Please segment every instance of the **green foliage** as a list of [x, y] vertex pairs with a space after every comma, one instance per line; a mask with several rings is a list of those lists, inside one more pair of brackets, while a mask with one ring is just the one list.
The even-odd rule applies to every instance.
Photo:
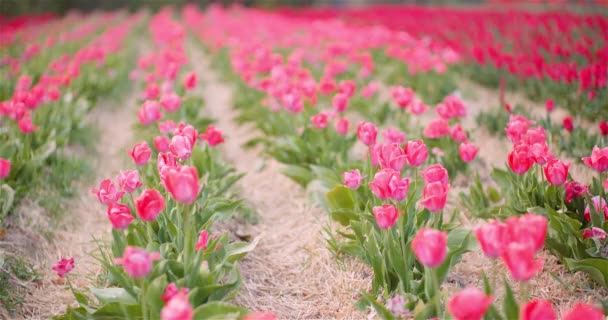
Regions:
[[24, 297], [27, 292], [27, 287], [24, 287], [24, 283], [28, 283], [39, 280], [40, 276], [28, 262], [19, 257], [8, 254], [2, 254], [0, 257], [0, 302], [5, 309], [12, 314], [13, 314], [24, 301]]

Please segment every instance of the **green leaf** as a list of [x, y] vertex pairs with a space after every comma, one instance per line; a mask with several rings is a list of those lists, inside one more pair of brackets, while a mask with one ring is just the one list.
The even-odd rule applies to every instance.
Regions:
[[567, 267], [570, 271], [581, 271], [589, 274], [591, 278], [599, 283], [604, 287], [608, 287], [608, 260], [596, 258], [592, 258], [577, 260], [566, 258], [564, 260]]
[[385, 320], [397, 320], [397, 318], [382, 304], [377, 301], [376, 298], [366, 292], [362, 291], [360, 293], [362, 297], [357, 303], [358, 308], [363, 311], [364, 311], [366, 307], [370, 306], [374, 308], [380, 317]]
[[519, 306], [515, 298], [512, 290], [508, 283], [506, 277], [504, 282], [505, 290], [505, 294], [504, 301], [503, 305], [505, 313], [507, 319], [519, 319]]
[[142, 319], [142, 311], [140, 305], [125, 305], [118, 302], [112, 302], [104, 305], [98, 309], [92, 314], [92, 318], [95, 319]]
[[314, 175], [311, 170], [305, 167], [294, 165], [288, 165], [282, 169], [282, 173], [290, 178], [302, 186], [306, 186], [313, 178], [314, 180]]
[[258, 236], [253, 241], [249, 242], [236, 242], [232, 243], [227, 246], [228, 257], [228, 261], [233, 262], [237, 261], [244, 257], [248, 253], [254, 250], [261, 238], [262, 237]]
[[248, 313], [247, 309], [240, 307], [230, 305], [225, 303], [219, 302], [212, 302], [205, 304], [198, 307], [194, 310], [193, 319], [210, 320], [237, 320], [244, 316]]
[[91, 291], [101, 303], [109, 303], [116, 302], [128, 305], [133, 305], [137, 304], [137, 300], [124, 289], [115, 287], [105, 288], [95, 288], [90, 288]]

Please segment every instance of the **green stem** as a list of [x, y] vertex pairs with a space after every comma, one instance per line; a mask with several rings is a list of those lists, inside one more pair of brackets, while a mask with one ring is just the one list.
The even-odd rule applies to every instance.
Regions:
[[188, 270], [189, 263], [191, 248], [191, 235], [193, 226], [190, 222], [190, 217], [192, 213], [189, 207], [184, 206], [184, 227], [185, 231], [184, 240], [184, 244], [183, 248], [184, 252], [184, 266], [186, 273]]
[[438, 300], [434, 301], [436, 309], [436, 316], [441, 319], [442, 317], [441, 302], [439, 281], [436, 269], [432, 269], [431, 272], [432, 277], [433, 285], [435, 289], [435, 295], [439, 295]]

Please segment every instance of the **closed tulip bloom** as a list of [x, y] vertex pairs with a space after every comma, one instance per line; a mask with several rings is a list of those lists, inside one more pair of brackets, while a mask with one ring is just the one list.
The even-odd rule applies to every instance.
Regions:
[[608, 233], [602, 229], [596, 227], [592, 227], [588, 229], [585, 229], [582, 235], [584, 239], [598, 239], [602, 241], [606, 240], [608, 237]]
[[131, 246], [127, 246], [124, 252], [122, 257], [114, 260], [116, 264], [122, 265], [126, 273], [130, 276], [134, 278], [140, 278], [146, 276], [152, 269], [153, 265], [153, 261], [160, 259], [160, 254], [155, 252], [153, 253], [148, 253], [147, 251]]
[[182, 166], [178, 168], [171, 168], [166, 174], [164, 178], [164, 183], [167, 190], [177, 202], [188, 204], [191, 204], [195, 201], [200, 190], [198, 173], [195, 167], [187, 166]]
[[390, 198], [396, 201], [402, 201], [406, 197], [409, 190], [409, 186], [410, 180], [407, 178], [401, 179], [400, 173], [392, 169], [389, 168], [378, 171], [375, 175], [373, 181], [368, 184], [372, 192], [377, 197], [382, 200], [388, 199]]
[[512, 114], [506, 127], [505, 131], [509, 139], [513, 143], [517, 143], [521, 141], [521, 140], [528, 130], [529, 127], [533, 122], [526, 118], [522, 116], [518, 115], [514, 115]]
[[468, 287], [461, 291], [460, 291], [450, 298], [447, 307], [448, 312], [457, 320], [478, 320], [482, 318], [493, 300], [493, 296], [486, 296], [484, 292], [477, 288], [473, 287]]
[[460, 143], [465, 142], [468, 140], [467, 134], [466, 133], [460, 124], [456, 124], [451, 130], [450, 134], [452, 139], [455, 141]]
[[604, 320], [604, 313], [601, 308], [588, 304], [582, 302], [577, 304], [563, 316], [562, 320]]
[[343, 93], [337, 93], [332, 99], [332, 103], [333, 109], [337, 112], [344, 112], [346, 109], [348, 105], [349, 100], [349, 96]]
[[119, 230], [127, 228], [131, 223], [134, 219], [131, 213], [129, 206], [123, 204], [117, 203], [112, 203], [108, 205], [106, 214], [112, 225], [114, 229], [118, 229]]
[[99, 189], [93, 189], [91, 192], [96, 195], [100, 203], [107, 205], [108, 204], [118, 202], [122, 197], [125, 192], [123, 191], [119, 191], [116, 187], [112, 180], [109, 179], [105, 179], [100, 182]]
[[193, 311], [191, 306], [189, 303], [187, 295], [182, 293], [178, 293], [162, 308], [160, 316], [161, 316], [161, 320], [193, 320]]
[[447, 120], [443, 119], [435, 119], [429, 122], [429, 123], [423, 131], [423, 137], [430, 139], [434, 139], [442, 137], [450, 134], [449, 126]]
[[535, 251], [539, 251], [543, 246], [546, 237], [548, 225], [547, 218], [541, 215], [531, 213], [527, 213], [521, 216], [514, 216], [509, 218], [504, 222], [506, 223], [510, 242], [517, 242], [531, 245]]
[[379, 89], [379, 84], [376, 82], [371, 82], [363, 88], [361, 92], [361, 96], [368, 98], [372, 97]]
[[190, 71], [192, 72], [187, 73], [184, 78], [183, 81], [183, 86], [188, 90], [190, 90], [197, 86], [197, 76], [195, 72], [194, 71]]
[[429, 166], [428, 166], [423, 170], [422, 175], [425, 184], [429, 184], [435, 182], [440, 182], [444, 184], [447, 184], [449, 180], [448, 171], [440, 164], [434, 164]]
[[328, 125], [328, 120], [329, 118], [327, 113], [325, 112], [320, 112], [309, 119], [311, 120], [311, 121], [314, 127], [318, 129], [323, 129], [327, 127]]
[[395, 206], [388, 204], [383, 204], [385, 205], [373, 207], [373, 213], [376, 219], [378, 226], [382, 229], [388, 229], [392, 227], [395, 223], [399, 216], [399, 212]]
[[496, 258], [502, 255], [504, 249], [508, 242], [508, 235], [507, 226], [499, 221], [494, 220], [477, 227], [474, 231], [476, 237], [485, 255], [492, 258]]
[[428, 110], [428, 108], [424, 103], [424, 102], [416, 98], [414, 98], [411, 103], [408, 112], [415, 115], [420, 115], [424, 113]]
[[525, 173], [529, 170], [533, 163], [533, 159], [530, 157], [528, 144], [523, 143], [515, 145], [513, 150], [508, 154], [508, 162], [509, 166], [514, 173], [521, 175]]
[[463, 102], [455, 95], [450, 95], [445, 98], [443, 102], [436, 106], [436, 111], [441, 118], [448, 120], [452, 118], [461, 118], [466, 116], [466, 108]]
[[421, 263], [427, 267], [434, 268], [444, 263], [447, 253], [447, 234], [438, 230], [427, 228], [421, 228], [412, 240], [412, 248], [416, 257]]
[[596, 146], [592, 149], [592, 153], [590, 157], [585, 157], [582, 159], [585, 164], [591, 168], [599, 172], [603, 172], [608, 170], [608, 147], [601, 149]]
[[[608, 220], [608, 206], [605, 199], [604, 199], [599, 196], [595, 196], [591, 198], [596, 213], [603, 216], [605, 220]], [[584, 214], [585, 218], [587, 221], [591, 221], [591, 210], [589, 204], [585, 207]]]
[[418, 167], [424, 163], [428, 157], [428, 148], [422, 140], [413, 140], [407, 142], [404, 148], [404, 151], [406, 155], [408, 165], [412, 167]]
[[165, 201], [162, 195], [158, 190], [154, 189], [146, 189], [141, 193], [139, 197], [135, 199], [135, 204], [138, 216], [144, 221], [150, 222], [155, 220], [158, 215], [162, 212], [165, 207]]
[[195, 250], [206, 250], [209, 240], [209, 234], [207, 230], [202, 230], [199, 235], [199, 237], [195, 246]]
[[562, 123], [565, 130], [569, 132], [572, 132], [573, 130], [573, 120], [571, 116], [568, 116], [564, 118]]
[[340, 118], [336, 120], [334, 124], [334, 127], [337, 133], [341, 135], [345, 135], [348, 133], [349, 123], [348, 119], [344, 118]]
[[407, 160], [403, 150], [396, 144], [378, 144], [370, 148], [371, 159], [374, 166], [379, 165], [383, 169], [390, 168], [396, 171], [400, 172], [406, 164]]
[[52, 270], [56, 272], [59, 277], [62, 278], [67, 274], [73, 270], [74, 266], [74, 258], [72, 257], [70, 258], [62, 258], [58, 261], [52, 266]]
[[193, 147], [191, 140], [187, 136], [177, 135], [172, 138], [169, 146], [169, 150], [181, 161], [188, 159], [191, 155]]
[[126, 171], [122, 171], [117, 175], [116, 179], [122, 191], [129, 193], [134, 191], [142, 185], [139, 179], [139, 172], [136, 170], [128, 170]]
[[208, 144], [213, 147], [225, 141], [224, 140], [221, 130], [212, 125], [209, 125], [204, 133], [200, 135], [200, 138], [208, 143]]
[[9, 174], [11, 169], [11, 161], [3, 158], [0, 158], [0, 179], [4, 179], [4, 178], [8, 177]]
[[419, 204], [428, 209], [428, 210], [432, 212], [437, 212], [441, 211], [445, 207], [447, 199], [447, 195], [449, 190], [449, 185], [445, 184], [441, 182], [434, 182], [425, 185], [423, 191], [423, 196]]
[[543, 259], [535, 259], [535, 253], [536, 251], [532, 244], [517, 242], [511, 242], [505, 249], [502, 255], [502, 259], [510, 272], [512, 278], [518, 281], [528, 281], [543, 269]]
[[404, 143], [406, 138], [406, 134], [397, 129], [396, 129], [392, 127], [387, 129], [382, 133], [385, 145], [386, 144], [396, 144], [400, 145]]
[[589, 190], [588, 186], [583, 185], [576, 181], [571, 181], [566, 183], [565, 189], [566, 193], [566, 202], [570, 202], [575, 198], [579, 197], [586, 194]]
[[552, 159], [545, 165], [544, 170], [545, 176], [549, 182], [553, 185], [559, 186], [564, 184], [568, 177], [568, 172], [570, 164], [569, 161], [565, 163], [561, 161], [556, 159]]
[[174, 112], [178, 111], [181, 103], [181, 99], [177, 94], [173, 93], [169, 93], [163, 95], [160, 100], [160, 103], [164, 110], [168, 112]]
[[520, 320], [556, 320], [557, 317], [552, 305], [549, 301], [540, 299], [534, 299], [520, 307]]
[[169, 151], [169, 146], [171, 142], [171, 140], [166, 136], [158, 136], [153, 139], [153, 143], [155, 148], [158, 152], [164, 152]]
[[198, 132], [192, 125], [181, 122], [176, 127], [173, 131], [173, 135], [179, 135], [184, 136], [190, 139], [191, 144], [193, 145], [195, 144], [197, 140]]
[[155, 99], [159, 96], [160, 90], [160, 89], [156, 83], [149, 83], [146, 88], [145, 91], [145, 98], [148, 99]]
[[138, 112], [138, 119], [142, 125], [148, 125], [160, 120], [162, 116], [158, 102], [150, 100], [146, 100]]
[[554, 100], [552, 99], [548, 99], [545, 101], [546, 111], [548, 112], [552, 112], [554, 110], [555, 104]]
[[39, 128], [33, 124], [31, 116], [28, 112], [18, 121], [18, 127], [21, 132], [25, 134], [29, 134], [37, 130]]
[[364, 177], [363, 177], [358, 169], [355, 169], [350, 171], [342, 173], [342, 177], [344, 181], [344, 186], [345, 186], [353, 190], [358, 188], [361, 184]]
[[377, 129], [375, 125], [375, 124], [368, 122], [361, 122], [358, 127], [357, 129], [357, 133], [359, 140], [363, 143], [368, 146], [372, 146], [376, 143], [377, 133]]
[[349, 97], [353, 96], [356, 89], [356, 84], [354, 81], [350, 80], [342, 80], [338, 85], [338, 89], [339, 93], [343, 94], [347, 97]]
[[601, 121], [599, 125], [600, 133], [603, 136], [607, 136], [608, 134], [608, 122], [604, 120], [605, 121]]
[[152, 154], [152, 152], [147, 143], [148, 142], [142, 142], [137, 144], [136, 144], [132, 150], [129, 150], [129, 154], [133, 160], [136, 165], [141, 166], [145, 165], [148, 161], [150, 158]]
[[400, 108], [404, 109], [409, 106], [415, 97], [415, 95], [412, 89], [398, 86], [391, 88], [391, 95], [394, 101], [397, 103]]
[[462, 160], [467, 163], [473, 161], [478, 153], [479, 149], [476, 145], [470, 142], [464, 142], [462, 143], [461, 143], [458, 149], [459, 154]]

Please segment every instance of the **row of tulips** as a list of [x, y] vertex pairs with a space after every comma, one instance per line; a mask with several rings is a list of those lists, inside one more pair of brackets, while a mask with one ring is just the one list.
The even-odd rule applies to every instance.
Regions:
[[[468, 288], [448, 298], [442, 288], [445, 278], [464, 253], [476, 249], [478, 242], [489, 257], [502, 259], [513, 280], [525, 283], [542, 270], [542, 262], [534, 255], [543, 247], [547, 233], [553, 247], [555, 229], [545, 210], [484, 225], [473, 232], [458, 225], [454, 215], [445, 214], [451, 181], [463, 166], [455, 165], [451, 173], [448, 164], [456, 159], [464, 163], [474, 160], [478, 150], [458, 123], [466, 114], [466, 107], [455, 95], [447, 97], [434, 108], [438, 116], [422, 129], [409, 119], [410, 114], [424, 113], [427, 106], [419, 106], [412, 89], [396, 87], [391, 91], [399, 121], [386, 120], [386, 124], [395, 123], [399, 128], [387, 128], [383, 133], [384, 143], [377, 142], [378, 128], [374, 123], [362, 121], [357, 127], [355, 139], [349, 137], [348, 119], [356, 113], [345, 110], [352, 98], [358, 96], [356, 85], [364, 76], [360, 74], [349, 81], [341, 71], [333, 75], [335, 79], [345, 78], [330, 90], [325, 77], [335, 61], [301, 60], [300, 56], [314, 56], [316, 47], [313, 41], [282, 40], [280, 35], [267, 36], [268, 28], [262, 22], [259, 29], [242, 29], [244, 21], [254, 21], [260, 16], [275, 20], [271, 14], [238, 8], [229, 10], [213, 7], [204, 14], [192, 7], [186, 7], [183, 13], [185, 20], [211, 50], [216, 50], [216, 62], [238, 87], [236, 107], [241, 113], [239, 120], [254, 122], [265, 136], [251, 143], [262, 143], [266, 152], [287, 165], [286, 174], [311, 190], [327, 190], [326, 198], [320, 200], [334, 220], [342, 224], [343, 228], [327, 229], [328, 245], [337, 255], [346, 254], [356, 256], [371, 266], [374, 272], [371, 294], [362, 291], [361, 306], [372, 306], [383, 319], [410, 318], [502, 319], [557, 319], [557, 314], [549, 302], [532, 298], [522, 291], [517, 299], [507, 282], [503, 309], [493, 304], [493, 281], [487, 280], [484, 290]], [[580, 302], [570, 310], [561, 310], [562, 319], [603, 319], [603, 309]], [[530, 149], [539, 149], [538, 158], [549, 158], [540, 131], [535, 130]], [[279, 30], [298, 30], [306, 40], [309, 35], [298, 28], [304, 22], [275, 18], [284, 27]], [[363, 161], [352, 158], [352, 148], [356, 138], [368, 149]], [[559, 165], [552, 162], [546, 173], [554, 182], [559, 179]], [[311, 34], [330, 49], [334, 44], [322, 35]], [[451, 144], [456, 145], [459, 155], [444, 156]], [[510, 199], [505, 203], [510, 206], [517, 204], [518, 199]], [[324, 106], [332, 106], [332, 111], [318, 111]], [[501, 230], [501, 237], [493, 231], [494, 226]], [[323, 93], [339, 90], [333, 97]], [[406, 141], [406, 136], [423, 138]], [[313, 53], [304, 49], [309, 44]], [[333, 121], [334, 131], [328, 128]], [[335, 34], [338, 43], [343, 40]], [[344, 70], [353, 70], [347, 64]]]
[[[153, 319], [174, 320], [205, 319], [275, 319], [272, 314], [249, 313], [246, 309], [225, 303], [237, 293], [241, 278], [236, 263], [255, 247], [256, 242], [231, 242], [228, 234], [219, 232], [214, 226], [215, 221], [247, 209], [233, 190], [233, 184], [242, 176], [221, 161], [219, 154], [213, 147], [223, 142], [222, 131], [209, 124], [202, 134], [193, 126], [185, 122], [200, 123], [202, 102], [193, 91], [197, 85], [197, 75], [192, 72], [182, 72], [190, 63], [184, 49], [184, 28], [172, 18], [172, 10], [167, 8], [162, 10], [150, 20], [149, 29], [155, 44], [154, 51], [141, 56], [137, 68], [130, 76], [143, 87], [141, 99], [142, 107], [137, 113], [146, 141], [137, 144], [128, 152], [136, 169], [121, 171], [114, 180], [105, 178], [93, 192], [100, 203], [106, 207], [106, 214], [113, 228], [110, 249], [99, 247], [99, 261], [103, 264], [107, 279], [102, 287], [89, 289], [95, 299], [70, 285], [79, 307], [70, 308], [59, 319]], [[61, 278], [74, 267], [74, 259], [64, 258], [53, 267]], [[194, 104], [195, 113], [182, 110], [193, 107], [185, 104]], [[159, 104], [167, 113], [163, 115], [159, 110]]]
[[[34, 77], [24, 73], [13, 81], [7, 79], [13, 91], [5, 100], [0, 102], [0, 121], [2, 128], [0, 135], [0, 177], [2, 184], [0, 188], [0, 223], [13, 209], [15, 204], [36, 186], [37, 181], [42, 181], [42, 171], [65, 175], [61, 166], [65, 167], [69, 159], [62, 151], [64, 147], [73, 144], [87, 144], [87, 127], [83, 122], [84, 117], [94, 106], [98, 98], [116, 91], [124, 82], [116, 81], [126, 74], [128, 62], [133, 52], [124, 46], [130, 31], [141, 21], [141, 15], [133, 15], [131, 19], [119, 18], [115, 13], [110, 21], [116, 21], [117, 25], [107, 28], [103, 33], [86, 43], [71, 55], [66, 55], [57, 59], [42, 69], [33, 72], [41, 75]], [[68, 178], [55, 187], [69, 186], [72, 178]]]

